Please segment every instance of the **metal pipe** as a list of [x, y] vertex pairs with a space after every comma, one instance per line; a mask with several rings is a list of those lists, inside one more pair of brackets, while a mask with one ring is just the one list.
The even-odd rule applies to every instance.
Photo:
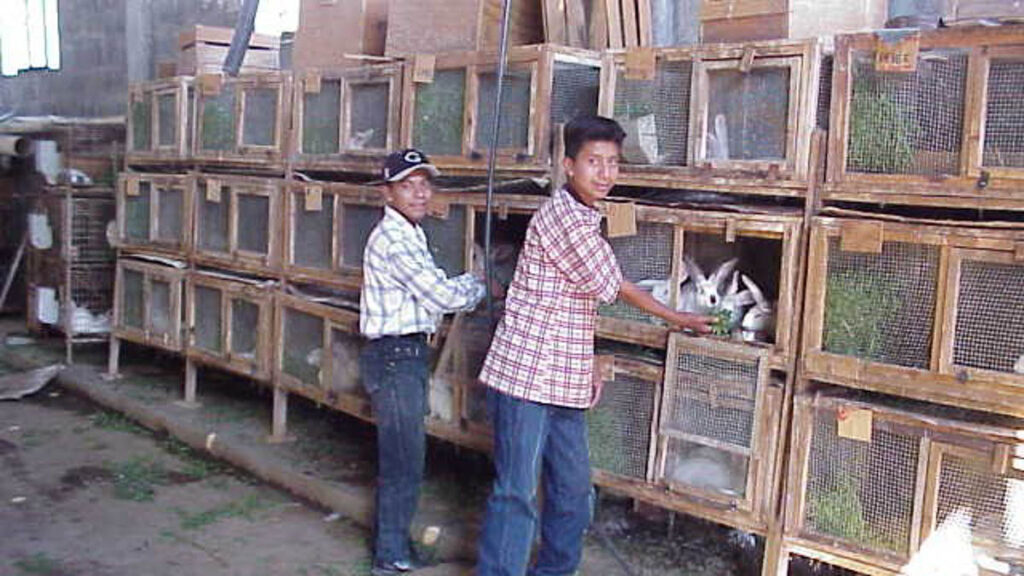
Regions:
[[259, 0], [244, 0], [238, 18], [230, 46], [223, 67], [224, 72], [231, 77], [237, 76], [244, 59], [254, 29], [255, 19], [259, 4]]
[[0, 155], [14, 156], [19, 157], [25, 157], [31, 155], [34, 149], [33, 141], [28, 137], [16, 135], [8, 135], [0, 134]]

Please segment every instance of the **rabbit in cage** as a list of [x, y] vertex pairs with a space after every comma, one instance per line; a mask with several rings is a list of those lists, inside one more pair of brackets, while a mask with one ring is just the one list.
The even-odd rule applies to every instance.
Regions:
[[740, 275], [744, 286], [750, 291], [755, 303], [745, 314], [741, 323], [742, 337], [744, 341], [751, 342], [758, 341], [763, 342], [768, 340], [774, 331], [776, 321], [775, 304], [767, 299], [762, 291], [756, 283], [746, 275]]
[[351, 135], [349, 141], [349, 148], [355, 150], [360, 150], [366, 148], [367, 143], [372, 139], [375, 131], [375, 128], [369, 128], [365, 130], [356, 132]]
[[711, 314], [719, 310], [722, 304], [722, 289], [725, 281], [734, 270], [738, 262], [738, 258], [733, 258], [724, 262], [718, 266], [712, 274], [706, 275], [696, 262], [691, 257], [684, 257], [684, 265], [687, 275], [687, 279], [681, 288], [679, 303], [677, 307], [678, 311], [703, 314]]
[[747, 475], [745, 459], [721, 450], [700, 446], [680, 450], [676, 453], [668, 475], [669, 479], [677, 483], [709, 491], [735, 496], [742, 495]]
[[334, 338], [331, 346], [332, 356], [332, 390], [349, 394], [355, 393], [362, 389], [360, 381], [360, 374], [358, 356], [359, 356], [358, 347], [339, 338]]
[[430, 379], [428, 394], [428, 404], [429, 414], [433, 417], [446, 422], [451, 422], [455, 420], [454, 407], [454, 390], [450, 380], [443, 377], [435, 377]]
[[1014, 365], [1014, 372], [1018, 374], [1024, 374], [1024, 353], [1018, 359]]
[[719, 310], [723, 312], [728, 312], [728, 318], [725, 328], [733, 338], [740, 338], [740, 329], [742, 321], [748, 308], [755, 303], [755, 299], [749, 289], [739, 290], [739, 278], [740, 274], [738, 271], [734, 271], [729, 285], [722, 297], [722, 302]]

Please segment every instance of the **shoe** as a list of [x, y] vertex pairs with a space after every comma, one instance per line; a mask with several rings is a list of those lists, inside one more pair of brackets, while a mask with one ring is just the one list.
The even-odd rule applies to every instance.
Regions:
[[424, 567], [422, 564], [414, 560], [398, 560], [400, 561], [382, 562], [375, 562], [371, 570], [371, 576], [394, 576], [409, 573]]

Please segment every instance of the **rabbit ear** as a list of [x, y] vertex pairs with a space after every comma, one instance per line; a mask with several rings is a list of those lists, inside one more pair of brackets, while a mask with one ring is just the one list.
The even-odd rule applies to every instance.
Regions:
[[755, 298], [749, 290], [744, 290], [735, 296], [734, 301], [738, 306], [749, 306], [755, 304]]
[[743, 283], [750, 292], [759, 307], [768, 307], [768, 303], [761, 290], [748, 276], [742, 274], [742, 279]]
[[684, 268], [692, 281], [696, 282], [706, 277], [703, 271], [699, 266], [694, 259], [687, 255], [683, 259]]
[[711, 279], [716, 286], [720, 286], [728, 276], [735, 268], [738, 262], [738, 258], [733, 258], [721, 264], [715, 271]]
[[739, 291], [739, 272], [733, 272], [730, 284], [726, 292], [726, 295], [736, 295]]

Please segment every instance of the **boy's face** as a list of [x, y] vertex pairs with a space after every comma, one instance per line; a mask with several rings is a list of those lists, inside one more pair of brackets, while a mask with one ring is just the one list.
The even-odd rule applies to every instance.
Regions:
[[385, 189], [385, 199], [388, 204], [401, 213], [412, 222], [420, 222], [426, 215], [429, 202], [432, 196], [433, 189], [428, 174], [424, 171], [417, 171], [398, 182], [388, 183]]
[[569, 184], [582, 202], [590, 206], [607, 196], [615, 184], [619, 171], [620, 146], [612, 141], [588, 141], [580, 149], [575, 158], [566, 157], [563, 162]]

